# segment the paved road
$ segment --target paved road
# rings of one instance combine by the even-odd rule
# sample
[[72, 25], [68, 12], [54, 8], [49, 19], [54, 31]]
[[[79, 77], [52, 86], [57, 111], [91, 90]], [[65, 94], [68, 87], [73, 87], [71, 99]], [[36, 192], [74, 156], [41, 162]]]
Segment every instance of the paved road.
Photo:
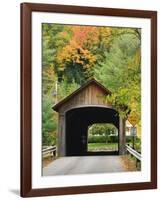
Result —
[[57, 159], [51, 163], [47, 166], [43, 168], [43, 174], [44, 176], [57, 175], [64, 175], [81, 174], [98, 173], [117, 172], [122, 172], [126, 171], [121, 160], [121, 157], [119, 156], [84, 156], [80, 157], [62, 157]]

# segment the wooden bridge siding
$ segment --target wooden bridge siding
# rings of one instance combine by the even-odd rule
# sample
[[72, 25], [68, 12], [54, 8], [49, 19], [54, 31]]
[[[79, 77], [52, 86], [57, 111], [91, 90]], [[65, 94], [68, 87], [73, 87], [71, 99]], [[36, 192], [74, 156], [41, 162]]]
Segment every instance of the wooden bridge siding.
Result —
[[85, 105], [99, 105], [107, 106], [111, 107], [112, 106], [106, 103], [105, 102], [104, 97], [106, 96], [105, 92], [95, 85], [91, 85], [89, 86], [79, 93], [73, 98], [71, 99], [65, 104], [60, 108], [59, 113], [64, 113], [68, 110], [69, 110], [73, 108]]
[[89, 86], [79, 93], [73, 98], [71, 99], [63, 105], [62, 106], [59, 111], [59, 119], [58, 136], [58, 140], [59, 142], [58, 147], [58, 151], [57, 151], [59, 156], [64, 156], [66, 153], [66, 137], [65, 133], [66, 129], [65, 120], [65, 112], [69, 110], [76, 107], [88, 105], [92, 106], [93, 105], [98, 105], [98, 106], [102, 105], [112, 107], [104, 102], [104, 98], [106, 94], [104, 91], [95, 85], [93, 84], [94, 85], [89, 85]]
[[65, 126], [65, 115], [63, 114], [59, 114], [59, 118], [58, 133], [58, 143], [57, 152], [58, 156], [65, 156], [66, 154], [66, 141]]
[[[59, 123], [58, 138], [59, 143], [58, 148], [58, 156], [65, 156], [66, 154], [66, 138], [65, 130], [66, 132], [65, 115], [66, 111], [71, 110], [69, 109], [75, 108], [80, 106], [81, 107], [88, 105], [93, 106], [91, 105], [106, 106], [112, 109], [112, 106], [106, 103], [104, 98], [107, 94], [100, 88], [97, 86], [93, 84], [94, 85], [90, 85], [80, 92], [67, 102], [63, 105], [61, 107], [59, 110]], [[125, 130], [124, 119], [123, 121], [120, 117], [119, 132], [119, 154], [121, 155], [125, 153]]]
[[119, 122], [119, 155], [124, 155], [126, 151], [126, 145], [125, 147], [126, 142], [125, 129], [125, 120], [120, 117]]

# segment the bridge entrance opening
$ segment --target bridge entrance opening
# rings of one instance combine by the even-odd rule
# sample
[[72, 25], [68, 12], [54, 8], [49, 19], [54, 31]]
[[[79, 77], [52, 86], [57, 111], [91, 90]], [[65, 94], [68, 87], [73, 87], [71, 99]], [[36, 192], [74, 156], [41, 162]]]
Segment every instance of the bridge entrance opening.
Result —
[[96, 123], [94, 124], [93, 124], [88, 127], [88, 131], [87, 135], [88, 135], [87, 145], [87, 149], [88, 153], [104, 153], [109, 152], [107, 153], [114, 152], [118, 152], [119, 140], [118, 133], [118, 129], [113, 124], [105, 123]]
[[[117, 135], [119, 135], [119, 116], [116, 110], [112, 109], [113, 108], [101, 107], [96, 107], [90, 106], [92, 107], [87, 107], [75, 108], [70, 110], [66, 112], [65, 119], [66, 119], [65, 124], [66, 131], [65, 132], [65, 137], [66, 155], [69, 156], [73, 156], [94, 155], [109, 155], [118, 154], [118, 147], [119, 140], [118, 138], [117, 143], [115, 151], [89, 151], [90, 146], [89, 148], [88, 141], [89, 143], [88, 133], [94, 125], [95, 124], [113, 124], [117, 130]], [[116, 134], [116, 129], [115, 132]]]

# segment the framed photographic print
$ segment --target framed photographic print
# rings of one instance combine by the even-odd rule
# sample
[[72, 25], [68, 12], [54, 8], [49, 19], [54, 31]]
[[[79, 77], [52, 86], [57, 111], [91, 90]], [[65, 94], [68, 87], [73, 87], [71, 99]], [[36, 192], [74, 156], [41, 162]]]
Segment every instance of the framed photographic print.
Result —
[[49, 195], [56, 195], [133, 190], [157, 188], [157, 15], [156, 11], [150, 11], [74, 6], [25, 3], [21, 3], [21, 10], [21, 196], [25, 197]]

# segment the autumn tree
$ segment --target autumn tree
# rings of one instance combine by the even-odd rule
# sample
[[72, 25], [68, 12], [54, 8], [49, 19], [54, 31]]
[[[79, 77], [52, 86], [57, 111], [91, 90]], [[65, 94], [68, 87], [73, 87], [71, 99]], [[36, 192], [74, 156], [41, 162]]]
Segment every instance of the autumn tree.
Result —
[[96, 60], [96, 56], [92, 53], [91, 48], [96, 44], [98, 36], [98, 31], [96, 27], [84, 26], [72, 26], [71, 28], [72, 36], [70, 42], [65, 46], [61, 49], [59, 49], [57, 56], [57, 61], [59, 64], [60, 70], [62, 70], [64, 75], [68, 81], [69, 82], [74, 80], [76, 83], [81, 84], [93, 76], [93, 68], [95, 64]]
[[127, 117], [128, 114], [133, 112], [137, 113], [140, 120], [141, 116], [141, 29], [133, 28], [129, 28], [94, 26], [88, 26], [68, 25], [45, 23], [42, 26], [42, 95], [43, 101], [42, 109], [43, 113], [42, 120], [44, 144], [50, 144], [55, 142], [57, 126], [57, 114], [52, 109], [53, 104], [71, 93], [89, 79], [93, 77], [97, 79], [107, 88], [112, 91], [112, 95], [108, 96], [106, 100], [114, 106], [122, 117]]

